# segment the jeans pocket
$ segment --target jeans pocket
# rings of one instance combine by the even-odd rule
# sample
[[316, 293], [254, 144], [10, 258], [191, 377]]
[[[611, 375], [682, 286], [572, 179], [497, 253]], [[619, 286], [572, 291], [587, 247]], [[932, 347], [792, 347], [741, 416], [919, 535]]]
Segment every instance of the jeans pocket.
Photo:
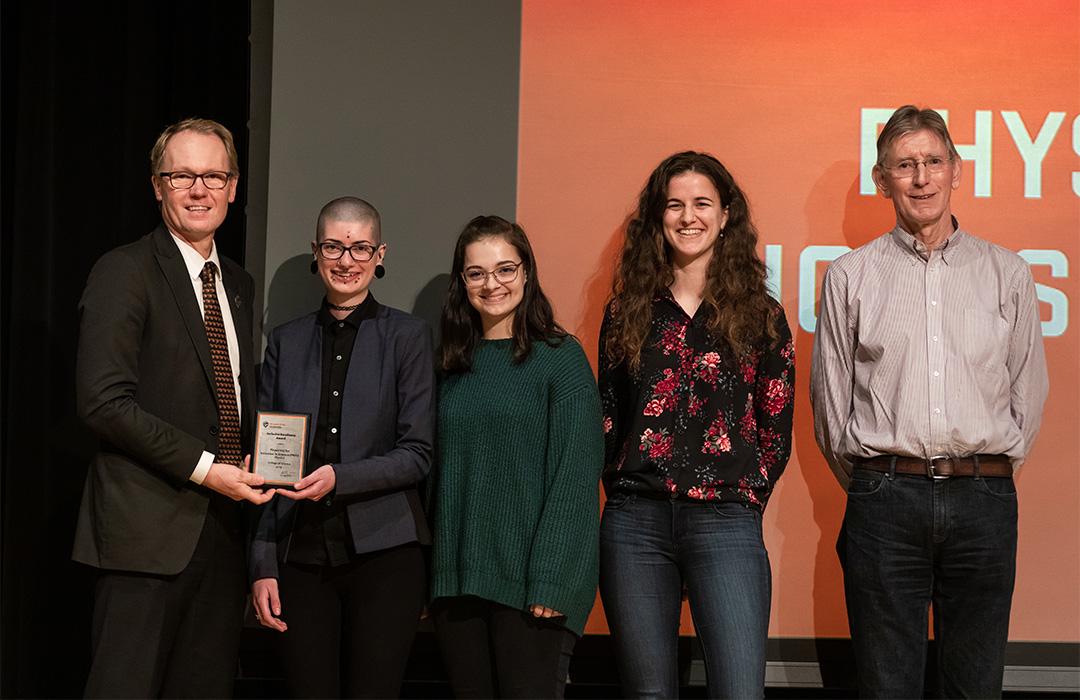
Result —
[[1016, 487], [1012, 477], [981, 477], [974, 480], [977, 490], [990, 496], [995, 499], [1003, 501], [1015, 501], [1017, 497]]
[[633, 493], [624, 491], [617, 491], [608, 496], [604, 504], [604, 510], [617, 510], [622, 508], [629, 504], [635, 497]]
[[856, 468], [853, 472], [850, 478], [848, 488], [848, 497], [870, 496], [876, 494], [881, 490], [889, 478], [886, 474], [869, 470]]
[[718, 515], [725, 518], [735, 519], [740, 518], [752, 518], [756, 516], [760, 516], [760, 511], [754, 508], [744, 505], [740, 502], [726, 501], [718, 501], [710, 504], [711, 509]]

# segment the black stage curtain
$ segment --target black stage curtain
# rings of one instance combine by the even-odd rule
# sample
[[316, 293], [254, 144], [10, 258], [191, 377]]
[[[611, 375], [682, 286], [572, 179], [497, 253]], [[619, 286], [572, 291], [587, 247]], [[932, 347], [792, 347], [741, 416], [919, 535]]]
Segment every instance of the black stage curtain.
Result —
[[[242, 0], [196, 4], [138, 0], [84, 3], [55, 0], [4, 0], [0, 13], [2, 85], [2, 178], [0, 182], [0, 287], [2, 291], [0, 394], [3, 418], [0, 506], [2, 565], [0, 572], [0, 694], [6, 697], [80, 696], [88, 664], [92, 571], [69, 561], [78, 504], [94, 439], [75, 416], [73, 386], [77, 329], [77, 302], [91, 265], [107, 250], [146, 234], [159, 217], [149, 181], [149, 150], [163, 126], [189, 116], [211, 117], [227, 125], [236, 137], [242, 172], [246, 163], [249, 62], [249, 4]], [[242, 263], [244, 247], [244, 180], [218, 239], [221, 252]]]

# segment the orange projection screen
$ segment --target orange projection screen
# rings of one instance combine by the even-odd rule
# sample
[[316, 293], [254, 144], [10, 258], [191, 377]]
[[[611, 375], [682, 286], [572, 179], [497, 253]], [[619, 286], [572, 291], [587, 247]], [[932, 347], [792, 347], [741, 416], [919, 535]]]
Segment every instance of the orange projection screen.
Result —
[[[1043, 426], [1030, 460], [1019, 472], [1020, 540], [1011, 632], [1012, 641], [1080, 641], [1080, 430], [1078, 424], [1077, 276], [1073, 270], [1080, 232], [1080, 9], [1075, 0], [1028, 4], [1002, 1], [937, 3], [931, 8], [880, 2], [632, 1], [525, 0], [523, 4], [517, 213], [536, 248], [544, 283], [562, 322], [583, 341], [594, 363], [601, 315], [624, 225], [649, 171], [665, 156], [683, 149], [709, 150], [729, 167], [750, 198], [773, 288], [781, 297], [797, 343], [797, 396], [793, 457], [764, 518], [774, 577], [771, 637], [847, 637], [840, 567], [834, 549], [846, 498], [815, 447], [808, 396], [808, 379], [820, 278], [830, 259], [892, 228], [891, 202], [875, 196], [869, 177], [877, 131], [894, 108], [909, 102], [943, 111], [963, 159], [963, 183], [953, 198], [953, 211], [967, 230], [1021, 253], [1030, 262], [1037, 285], [1052, 387]], [[587, 631], [608, 631], [598, 603]]]

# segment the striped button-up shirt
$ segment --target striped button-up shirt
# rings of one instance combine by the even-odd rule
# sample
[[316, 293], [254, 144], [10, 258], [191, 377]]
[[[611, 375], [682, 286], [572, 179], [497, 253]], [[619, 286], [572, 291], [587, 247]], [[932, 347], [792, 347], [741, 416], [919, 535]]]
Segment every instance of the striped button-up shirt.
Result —
[[912, 235], [898, 227], [832, 262], [824, 277], [812, 361], [811, 394], [817, 442], [838, 479], [845, 488], [855, 460], [883, 454], [922, 458], [940, 455], [1006, 454], [1018, 467], [1030, 449], [1039, 428], [1048, 381], [1035, 288], [1027, 263], [1014, 253], [957, 229], [940, 247], [928, 252]]

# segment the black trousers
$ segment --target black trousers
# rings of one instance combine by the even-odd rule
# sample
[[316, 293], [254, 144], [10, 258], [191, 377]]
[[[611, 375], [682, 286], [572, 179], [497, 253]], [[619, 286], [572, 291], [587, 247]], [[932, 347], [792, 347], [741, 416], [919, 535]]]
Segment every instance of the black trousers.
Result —
[[455, 698], [563, 698], [570, 658], [577, 637], [565, 627], [562, 619], [536, 618], [524, 611], [472, 596], [441, 598], [433, 604], [432, 615], [443, 659]]
[[97, 578], [91, 634], [92, 661], [85, 691], [86, 697], [231, 697], [237, 670], [238, 649], [247, 590], [244, 549], [239, 505], [226, 498], [214, 495], [205, 519], [203, 529], [189, 564], [180, 574], [169, 576], [102, 570]]
[[285, 563], [278, 574], [283, 618], [289, 629], [279, 636], [279, 651], [290, 694], [299, 698], [369, 697], [388, 698], [398, 697], [426, 594], [426, 569], [421, 545], [414, 543], [362, 555], [347, 564], [338, 567]]

